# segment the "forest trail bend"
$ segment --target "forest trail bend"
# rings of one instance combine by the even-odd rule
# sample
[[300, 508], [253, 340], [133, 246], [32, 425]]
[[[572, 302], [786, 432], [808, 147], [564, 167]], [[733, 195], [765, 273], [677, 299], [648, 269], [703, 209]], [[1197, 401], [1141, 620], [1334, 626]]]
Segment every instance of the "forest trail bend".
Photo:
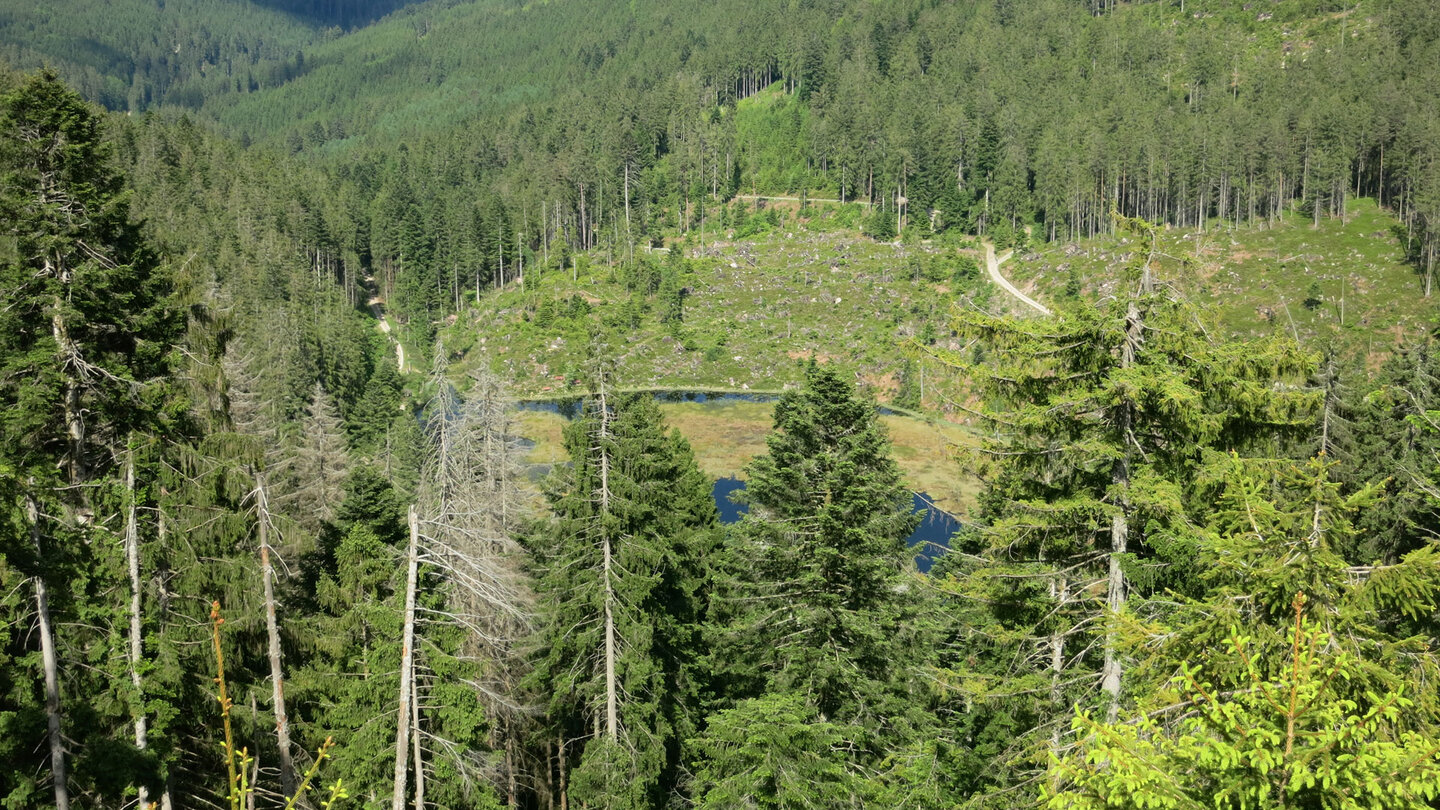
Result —
[[1013, 250], [997, 258], [993, 243], [985, 241], [984, 245], [987, 270], [991, 280], [1015, 297], [1040, 313], [1047, 316], [1053, 315], [1052, 311], [1022, 292], [1000, 274], [999, 266], [1013, 255]]
[[370, 297], [367, 303], [372, 314], [376, 319], [380, 329], [393, 343], [395, 347], [398, 370], [402, 373], [406, 371], [405, 353], [403, 345], [396, 334], [392, 332], [392, 328], [384, 309], [384, 301], [379, 296], [373, 277], [366, 276], [365, 284], [369, 289]]

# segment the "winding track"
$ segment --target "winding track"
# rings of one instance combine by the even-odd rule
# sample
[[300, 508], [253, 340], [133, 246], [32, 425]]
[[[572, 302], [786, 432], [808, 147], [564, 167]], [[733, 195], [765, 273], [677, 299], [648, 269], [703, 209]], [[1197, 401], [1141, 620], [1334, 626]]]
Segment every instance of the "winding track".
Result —
[[987, 270], [990, 279], [1018, 299], [1043, 315], [1049, 316], [1053, 314], [1051, 310], [1023, 293], [1000, 274], [999, 265], [1007, 260], [1013, 255], [1013, 251], [1008, 252], [1003, 256], [997, 258], [993, 243], [986, 241], [984, 245]]
[[368, 305], [379, 326], [381, 332], [385, 334], [395, 346], [398, 370], [403, 374], [406, 369], [406, 359], [403, 345], [397, 336], [392, 332], [392, 328], [384, 309], [384, 302], [379, 296], [373, 277], [367, 276], [364, 281], [370, 295]]

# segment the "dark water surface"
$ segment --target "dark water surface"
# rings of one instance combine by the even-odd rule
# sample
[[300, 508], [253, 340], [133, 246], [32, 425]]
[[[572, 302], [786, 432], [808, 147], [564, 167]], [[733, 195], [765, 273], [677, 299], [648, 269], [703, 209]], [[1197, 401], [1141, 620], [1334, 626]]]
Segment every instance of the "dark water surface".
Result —
[[[923, 573], [928, 572], [936, 559], [948, 549], [949, 541], [962, 524], [955, 517], [935, 507], [924, 493], [913, 493], [914, 508], [922, 514], [922, 521], [915, 531], [907, 538], [907, 543], [915, 553], [917, 568]], [[721, 521], [726, 524], [737, 523], [749, 507], [730, 501], [731, 494], [744, 489], [744, 481], [728, 477], [717, 480], [713, 486], [712, 493], [720, 513]]]

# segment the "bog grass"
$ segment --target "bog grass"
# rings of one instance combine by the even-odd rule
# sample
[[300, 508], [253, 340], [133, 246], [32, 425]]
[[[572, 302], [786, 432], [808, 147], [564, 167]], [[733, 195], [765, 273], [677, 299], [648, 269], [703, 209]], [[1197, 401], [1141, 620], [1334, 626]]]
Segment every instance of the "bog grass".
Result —
[[[715, 401], [710, 402], [661, 403], [660, 407], [668, 425], [679, 430], [694, 449], [700, 469], [711, 478], [734, 477], [743, 479], [745, 465], [766, 451], [766, 439], [772, 428], [773, 402]], [[891, 438], [893, 454], [909, 488], [929, 494], [939, 508], [963, 516], [973, 504], [979, 483], [963, 476], [950, 451], [954, 445], [971, 443], [974, 439], [963, 427], [946, 422], [888, 413], [879, 418]], [[534, 443], [525, 461], [540, 465], [552, 465], [566, 460], [560, 436], [566, 420], [557, 413], [524, 411], [519, 414], [519, 429], [522, 436]]]

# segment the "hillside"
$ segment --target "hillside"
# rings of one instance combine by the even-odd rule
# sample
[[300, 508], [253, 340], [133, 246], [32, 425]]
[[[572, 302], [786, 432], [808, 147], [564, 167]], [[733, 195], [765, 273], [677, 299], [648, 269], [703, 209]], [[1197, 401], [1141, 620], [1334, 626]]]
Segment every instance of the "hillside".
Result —
[[[84, 55], [97, 72], [80, 83], [117, 106], [180, 105], [235, 137], [300, 154], [358, 195], [391, 206], [350, 216], [393, 220], [409, 205], [424, 240], [405, 261], [418, 287], [454, 288], [453, 266], [496, 255], [481, 275], [498, 281], [501, 258], [465, 220], [500, 215], [499, 237], [534, 257], [558, 239], [581, 251], [612, 243], [632, 247], [693, 230], [712, 208], [739, 193], [865, 200], [890, 213], [900, 232], [912, 227], [1006, 236], [1027, 226], [1043, 241], [1065, 241], [1110, 232], [1109, 208], [1184, 229], [1213, 220], [1231, 226], [1268, 222], [1296, 207], [1322, 218], [1340, 215], [1350, 197], [1383, 198], [1405, 225], [1412, 261], [1433, 267], [1439, 249], [1435, 125], [1438, 10], [1423, 0], [1358, 7], [1326, 0], [1276, 0], [1261, 10], [1239, 0], [1091, 5], [1077, 0], [971, 4], [824, 2], [518, 3], [493, 0], [362, 6], [386, 17], [348, 31], [306, 17], [255, 4], [211, 5], [164, 13], [143, 4], [116, 10], [120, 34], [89, 31], [71, 18], [17, 7], [0, 39], [62, 63], [81, 54], [134, 51], [168, 71], [167, 86], [125, 61]], [[389, 220], [346, 226], [373, 236], [355, 248], [377, 265], [401, 261]], [[450, 303], [390, 295], [397, 315], [434, 322], [459, 308], [452, 293]]]
[[[1394, 350], [1423, 335], [1433, 324], [1435, 301], [1427, 294], [1425, 274], [1407, 260], [1403, 227], [1393, 216], [1377, 207], [1373, 198], [1351, 200], [1344, 217], [1322, 220], [1318, 225], [1301, 213], [1290, 213], [1267, 226], [1239, 229], [1213, 227], [1205, 231], [1179, 230], [1166, 233], [1157, 262], [1159, 276], [1184, 296], [1208, 306], [1223, 329], [1236, 338], [1252, 338], [1287, 331], [1313, 350], [1330, 345], [1352, 359], [1363, 358], [1373, 368]], [[1062, 245], [1036, 245], [1023, 250], [1006, 265], [1007, 275], [1046, 301], [1058, 304], [1117, 294], [1121, 269], [1137, 247], [1130, 239], [1099, 238]]]
[[317, 25], [287, 12], [282, 2], [270, 6], [233, 0], [203, 0], [165, 3], [154, 0], [122, 0], [106, 3], [104, 13], [97, 13], [95, 4], [76, 0], [60, 0], [44, 3], [0, 2], [0, 54], [14, 69], [32, 69], [49, 64], [90, 98], [112, 109], [138, 111], [164, 104], [198, 107], [206, 98], [280, 84], [295, 74], [297, 55], [324, 36]]

